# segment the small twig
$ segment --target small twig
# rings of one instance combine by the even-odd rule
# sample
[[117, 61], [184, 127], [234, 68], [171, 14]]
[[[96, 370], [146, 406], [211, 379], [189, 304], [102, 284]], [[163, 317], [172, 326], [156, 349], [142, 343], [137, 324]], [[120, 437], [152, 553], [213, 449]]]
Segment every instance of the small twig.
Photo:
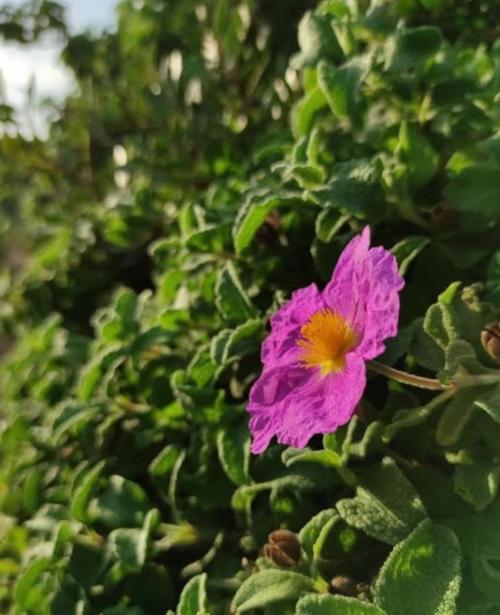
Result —
[[370, 361], [367, 365], [370, 370], [374, 372], [405, 384], [420, 388], [432, 390], [441, 390], [449, 388], [439, 382], [439, 380], [415, 375], [384, 365], [375, 361]]

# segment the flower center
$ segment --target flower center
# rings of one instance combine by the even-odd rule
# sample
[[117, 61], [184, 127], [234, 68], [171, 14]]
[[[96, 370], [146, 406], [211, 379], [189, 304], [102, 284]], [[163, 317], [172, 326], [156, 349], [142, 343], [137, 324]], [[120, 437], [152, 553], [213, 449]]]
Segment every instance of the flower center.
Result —
[[343, 370], [345, 366], [345, 355], [356, 346], [358, 339], [356, 332], [348, 322], [338, 313], [329, 309], [322, 309], [311, 316], [308, 321], [301, 329], [301, 336], [297, 342], [300, 348], [299, 359], [308, 368], [319, 367], [323, 376], [332, 373], [337, 373]]

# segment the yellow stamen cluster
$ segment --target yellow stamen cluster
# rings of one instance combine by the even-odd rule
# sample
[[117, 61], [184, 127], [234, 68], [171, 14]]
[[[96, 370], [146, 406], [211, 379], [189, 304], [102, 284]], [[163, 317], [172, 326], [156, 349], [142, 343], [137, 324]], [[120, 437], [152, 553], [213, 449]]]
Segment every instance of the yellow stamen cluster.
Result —
[[323, 309], [313, 314], [301, 329], [301, 336], [298, 341], [300, 348], [299, 358], [306, 367], [319, 367], [323, 376], [332, 373], [337, 373], [343, 370], [345, 366], [345, 355], [355, 347], [358, 341], [356, 333], [352, 327], [340, 314], [329, 309]]

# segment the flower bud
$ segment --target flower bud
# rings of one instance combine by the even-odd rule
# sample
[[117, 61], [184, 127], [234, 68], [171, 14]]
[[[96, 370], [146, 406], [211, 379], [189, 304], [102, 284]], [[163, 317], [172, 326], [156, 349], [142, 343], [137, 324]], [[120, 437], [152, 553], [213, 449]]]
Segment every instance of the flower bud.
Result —
[[489, 356], [498, 363], [500, 364], [500, 322], [496, 322], [488, 323], [481, 333], [481, 342], [484, 349]]
[[431, 219], [434, 225], [441, 227], [448, 227], [455, 226], [457, 222], [458, 216], [456, 209], [449, 203], [445, 201], [437, 204], [432, 208], [431, 213]]
[[297, 564], [300, 560], [301, 550], [297, 535], [290, 531], [281, 529], [270, 533], [268, 537], [268, 542], [264, 547], [264, 555], [276, 564], [285, 567], [291, 567]]
[[331, 586], [335, 594], [340, 594], [346, 596], [356, 596], [358, 593], [358, 587], [356, 582], [350, 577], [343, 575], [336, 575], [331, 581]]

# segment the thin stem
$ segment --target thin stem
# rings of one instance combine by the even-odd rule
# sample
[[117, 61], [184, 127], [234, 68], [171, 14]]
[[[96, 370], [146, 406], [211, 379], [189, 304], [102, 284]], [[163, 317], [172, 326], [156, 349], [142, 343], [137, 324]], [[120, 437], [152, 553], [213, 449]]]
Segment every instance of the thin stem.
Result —
[[370, 370], [402, 383], [421, 388], [432, 390], [442, 390], [448, 387], [443, 385], [436, 379], [429, 378], [418, 376], [387, 366], [375, 361], [370, 361], [367, 365]]

